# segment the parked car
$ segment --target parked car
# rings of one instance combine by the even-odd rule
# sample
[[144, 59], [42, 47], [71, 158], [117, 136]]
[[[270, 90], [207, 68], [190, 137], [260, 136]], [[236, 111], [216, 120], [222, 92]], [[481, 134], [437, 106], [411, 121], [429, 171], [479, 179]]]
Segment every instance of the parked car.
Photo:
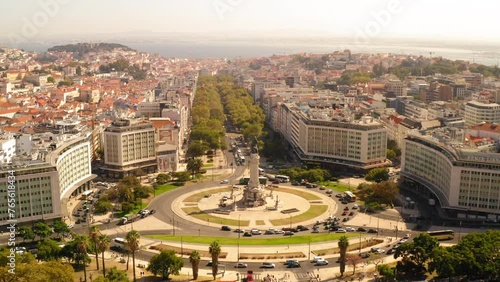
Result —
[[354, 204], [352, 208], [353, 209], [357, 209], [360, 207], [356, 204]]
[[335, 197], [338, 198], [342, 198], [343, 196], [343, 195], [339, 193], [340, 194], [336, 194]]
[[242, 235], [245, 237], [252, 237], [252, 233], [248, 232], [246, 232]]
[[295, 234], [291, 231], [285, 231], [284, 234], [284, 236], [290, 236]]
[[274, 263], [264, 262], [263, 264], [262, 262], [261, 268], [275, 268], [275, 264]]
[[342, 216], [346, 216], [350, 213], [348, 211], [344, 211], [342, 214]]
[[245, 233], [245, 230], [243, 229], [235, 229], [234, 232], [237, 233]]
[[327, 188], [324, 186], [320, 186], [319, 189], [321, 190], [325, 190]]
[[231, 231], [231, 228], [228, 226], [222, 226], [221, 229], [223, 231]]
[[360, 227], [356, 230], [359, 232], [365, 232], [368, 230], [366, 228]]
[[378, 233], [377, 230], [373, 229], [370, 229], [366, 232], [371, 233]]
[[344, 217], [346, 218], [342, 218], [344, 219], [341, 221], [346, 222], [350, 219], [348, 217]]
[[349, 207], [346, 207], [342, 210], [346, 211], [349, 211]]
[[344, 230], [346, 229], [340, 228], [335, 232], [340, 233], [345, 233], [348, 231]]
[[329, 194], [329, 195], [333, 194], [333, 190], [329, 190], [325, 192], [327, 193], [325, 194]]
[[221, 184], [228, 184], [229, 182], [229, 180], [227, 179], [223, 179], [225, 180], [221, 180], [220, 183]]
[[345, 227], [345, 230], [348, 232], [355, 232], [356, 230], [352, 227]]
[[349, 214], [349, 216], [354, 216], [355, 214], [355, 212], [351, 211]]

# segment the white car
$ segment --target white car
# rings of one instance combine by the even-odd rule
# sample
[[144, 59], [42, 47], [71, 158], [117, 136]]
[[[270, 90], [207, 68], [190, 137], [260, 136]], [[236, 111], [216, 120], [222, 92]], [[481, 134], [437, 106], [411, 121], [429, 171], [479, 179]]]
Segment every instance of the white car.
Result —
[[399, 242], [402, 244], [403, 243], [405, 243], [409, 240], [405, 239], [401, 239]]
[[314, 262], [320, 261], [325, 259], [319, 256], [315, 256], [312, 261], [312, 262], [316, 263]]
[[346, 229], [340, 228], [335, 232], [338, 233], [346, 233], [347, 232]]
[[258, 229], [252, 229], [251, 232], [252, 235], [260, 235], [263, 233]]
[[223, 180], [222, 181], [221, 179], [220, 184], [228, 184], [229, 182], [229, 180], [227, 179]]
[[355, 232], [356, 230], [352, 227], [345, 227], [345, 230], [348, 232]]
[[317, 266], [328, 265], [328, 261], [324, 259], [316, 261], [315, 265]]

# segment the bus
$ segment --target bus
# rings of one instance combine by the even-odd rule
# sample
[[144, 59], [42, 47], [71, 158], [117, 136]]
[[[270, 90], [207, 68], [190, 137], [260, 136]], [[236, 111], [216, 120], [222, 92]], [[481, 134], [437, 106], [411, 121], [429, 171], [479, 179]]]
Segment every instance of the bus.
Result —
[[84, 191], [81, 196], [80, 198], [81, 200], [85, 200], [90, 196], [93, 194], [93, 190], [86, 190], [88, 191]]
[[114, 239], [113, 240], [113, 246], [116, 248], [122, 249], [126, 251], [128, 251], [129, 250], [127, 240], [124, 238], [118, 237]]
[[356, 200], [356, 196], [350, 191], [346, 191], [345, 194], [345, 199], [349, 202], [355, 202]]
[[438, 231], [428, 231], [427, 234], [428, 234], [432, 237], [437, 239], [438, 240], [450, 240], [454, 238], [454, 231], [450, 230], [440, 230]]
[[[248, 185], [250, 177], [244, 177], [239, 180], [239, 184], [242, 185]], [[262, 176], [260, 176], [259, 179], [259, 183], [263, 185], [266, 185], [267, 183], [267, 178]]]
[[275, 179], [281, 181], [279, 182], [285, 183], [290, 181], [290, 178], [288, 176], [282, 175], [277, 175], [276, 174]]

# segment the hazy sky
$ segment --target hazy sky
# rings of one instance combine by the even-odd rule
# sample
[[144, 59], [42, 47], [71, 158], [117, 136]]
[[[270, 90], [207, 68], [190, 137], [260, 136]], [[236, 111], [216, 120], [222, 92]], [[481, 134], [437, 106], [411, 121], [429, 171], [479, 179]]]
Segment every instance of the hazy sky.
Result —
[[479, 40], [496, 41], [500, 39], [500, 30], [496, 23], [500, 9], [500, 0], [458, 1], [444, 0], [315, 0], [160, 0], [17, 0], [15, 1], [3, 1], [0, 13], [0, 37], [7, 37], [37, 41], [51, 36], [68, 35], [93, 35], [106, 33], [147, 32], [171, 32], [212, 34], [231, 37], [251, 34], [280, 36], [305, 34], [320, 35], [335, 35], [352, 37], [361, 36], [361, 32], [370, 36], [390, 37], [457, 38], [467, 40]]

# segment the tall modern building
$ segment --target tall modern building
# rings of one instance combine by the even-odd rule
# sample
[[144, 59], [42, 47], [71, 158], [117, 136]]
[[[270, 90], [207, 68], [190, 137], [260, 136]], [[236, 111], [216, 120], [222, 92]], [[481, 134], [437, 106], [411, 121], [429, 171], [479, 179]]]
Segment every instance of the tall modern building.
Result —
[[155, 130], [152, 123], [147, 121], [143, 121], [133, 122], [129, 120], [120, 120], [112, 123], [110, 127], [106, 128], [104, 132], [104, 163], [103, 170], [105, 175], [112, 178], [119, 179], [129, 175], [137, 175], [141, 170], [145, 173], [152, 173], [157, 171], [156, 154], [155, 145], [156, 147], [156, 137]]
[[442, 208], [448, 211], [449, 215], [461, 218], [495, 219], [500, 221], [500, 154], [485, 153], [472, 149], [465, 149], [463, 145], [451, 145], [429, 136], [409, 135], [402, 150], [402, 157], [401, 174], [404, 180], [419, 194], [438, 200]]
[[332, 109], [314, 111], [298, 107], [293, 104], [282, 104], [278, 116], [280, 126], [279, 130], [291, 145], [296, 154], [304, 161], [310, 161], [331, 164], [353, 169], [364, 170], [387, 165], [386, 153], [387, 145], [387, 131], [384, 126], [372, 117], [366, 116], [354, 121], [348, 118], [332, 115]]
[[[27, 222], [35, 220], [49, 220], [68, 216], [67, 200], [71, 197], [90, 189], [90, 181], [97, 176], [91, 173], [91, 154], [89, 138], [89, 134], [82, 134], [75, 136], [61, 135], [53, 137], [46, 135], [42, 138], [35, 136], [32, 142], [38, 146], [31, 149], [29, 154], [14, 157], [11, 163], [3, 165], [0, 171], [0, 225], [7, 225], [8, 215], [7, 205], [8, 201], [7, 192], [9, 171], [13, 171], [16, 203], [15, 210], [15, 218], [20, 222]], [[21, 137], [17, 142], [25, 141]]]

